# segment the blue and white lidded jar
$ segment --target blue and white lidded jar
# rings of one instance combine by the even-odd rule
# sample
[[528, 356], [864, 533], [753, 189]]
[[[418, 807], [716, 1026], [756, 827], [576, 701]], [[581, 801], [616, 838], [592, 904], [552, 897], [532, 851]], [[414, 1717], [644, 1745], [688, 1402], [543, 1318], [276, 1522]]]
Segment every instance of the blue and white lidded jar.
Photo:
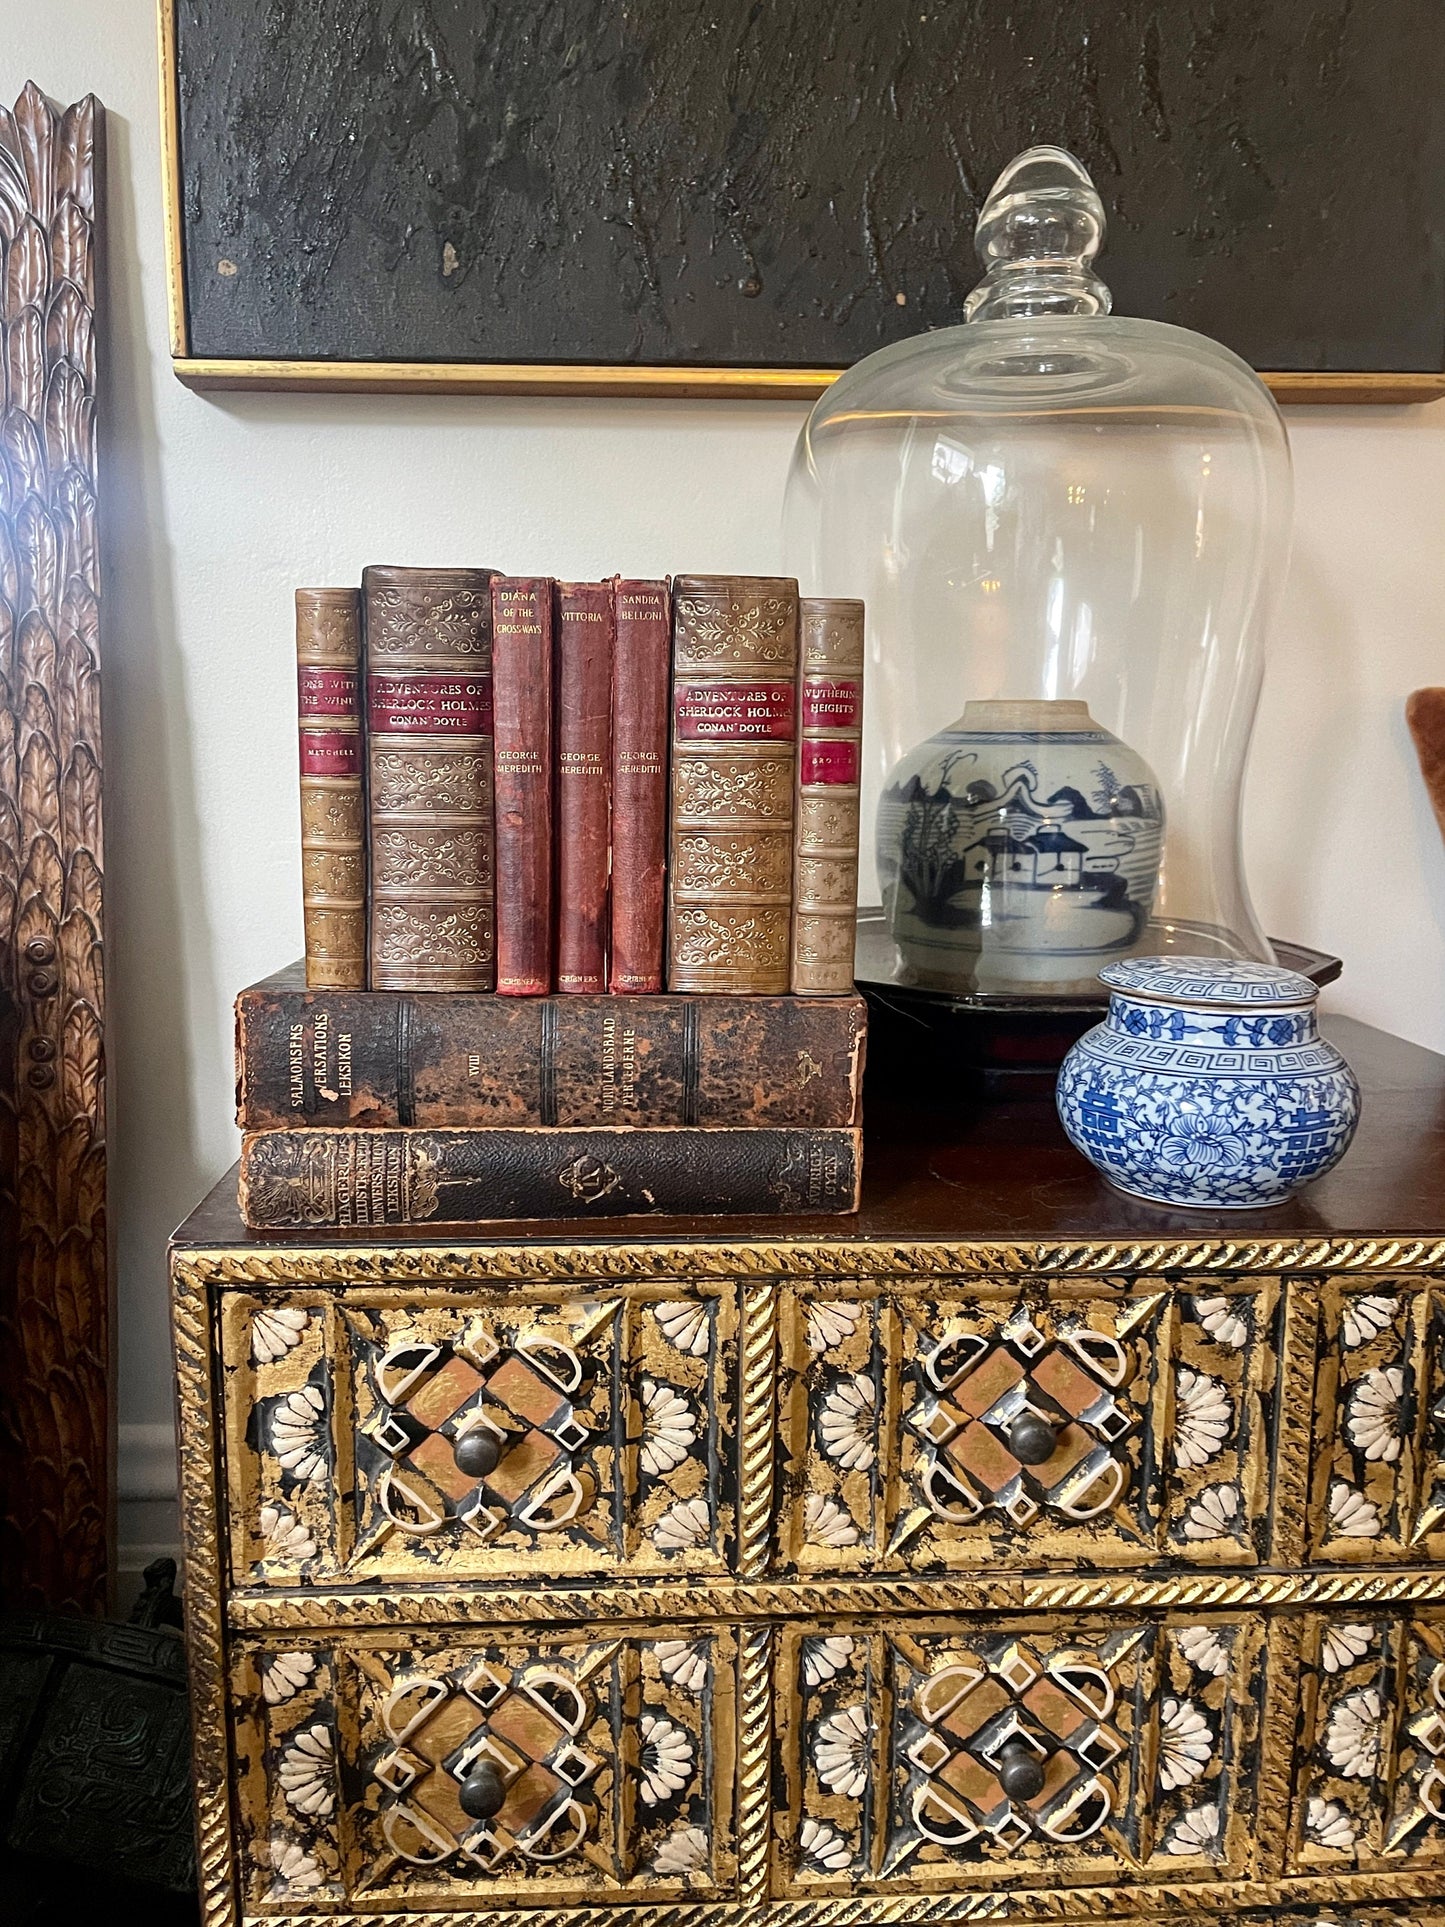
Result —
[[1058, 1114], [1071, 1141], [1115, 1186], [1141, 1197], [1167, 1205], [1258, 1208], [1276, 1204], [1338, 1163], [1351, 1143], [1361, 1109], [1358, 1083], [1342, 1055], [1317, 1033], [1317, 987], [1306, 977], [1281, 967], [1217, 958], [1154, 956], [1121, 960], [1098, 972], [1111, 994], [1107, 1019], [1076, 1042], [1063, 1063], [1057, 1086]]

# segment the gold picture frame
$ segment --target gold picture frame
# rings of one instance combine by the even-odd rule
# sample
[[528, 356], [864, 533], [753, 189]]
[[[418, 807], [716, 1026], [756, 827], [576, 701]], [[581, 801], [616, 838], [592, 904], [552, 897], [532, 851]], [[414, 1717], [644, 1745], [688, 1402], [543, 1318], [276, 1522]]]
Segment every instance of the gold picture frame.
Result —
[[[841, 367], [798, 368], [657, 366], [630, 364], [361, 361], [198, 357], [191, 354], [185, 292], [175, 0], [157, 0], [166, 272], [172, 365], [178, 380], [197, 392], [257, 390], [342, 393], [539, 395], [813, 400], [846, 370]], [[1267, 372], [1261, 376], [1281, 405], [1410, 405], [1445, 397], [1445, 372]]]

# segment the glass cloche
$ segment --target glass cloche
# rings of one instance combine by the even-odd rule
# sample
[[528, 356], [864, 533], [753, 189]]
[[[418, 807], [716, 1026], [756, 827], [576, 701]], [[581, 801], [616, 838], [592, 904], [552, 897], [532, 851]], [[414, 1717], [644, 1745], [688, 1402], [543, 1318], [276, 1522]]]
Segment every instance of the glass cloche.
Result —
[[1063, 149], [1037, 146], [1015, 159], [992, 188], [975, 230], [985, 275], [966, 302], [964, 323], [877, 351], [842, 376], [813, 408], [797, 446], [784, 512], [788, 565], [809, 593], [863, 597], [868, 620], [861, 901], [870, 902], [870, 823], [877, 884], [895, 949], [894, 980], [987, 1002], [1052, 999], [1089, 993], [1100, 965], [1135, 952], [1273, 960], [1242, 876], [1240, 811], [1243, 770], [1261, 681], [1265, 632], [1287, 560], [1292, 492], [1288, 444], [1278, 408], [1255, 372], [1222, 345], [1173, 325], [1116, 317], [1092, 264], [1104, 238], [1104, 209], [1084, 167]]

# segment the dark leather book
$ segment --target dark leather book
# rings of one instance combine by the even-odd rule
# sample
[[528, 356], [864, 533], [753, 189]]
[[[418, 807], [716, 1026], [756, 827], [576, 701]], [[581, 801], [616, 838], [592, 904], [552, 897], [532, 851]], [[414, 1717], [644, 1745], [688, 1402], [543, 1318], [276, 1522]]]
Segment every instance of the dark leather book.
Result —
[[350, 1229], [396, 1225], [466, 1225], [524, 1219], [614, 1218], [619, 1216], [847, 1213], [858, 1207], [861, 1160], [861, 1130], [725, 1129], [498, 1129], [481, 1131], [279, 1131], [245, 1136], [240, 1160], [239, 1201], [244, 1222], [255, 1230]]
[[856, 599], [804, 598], [799, 605], [799, 739], [794, 861], [791, 990], [799, 996], [835, 996], [853, 990], [856, 928], [864, 645], [864, 604]]
[[362, 988], [366, 981], [366, 874], [360, 685], [360, 597], [355, 588], [300, 588], [295, 592], [303, 899], [307, 983], [313, 987]]
[[786, 579], [694, 575], [673, 580], [672, 800], [668, 896], [668, 987], [672, 991], [782, 993], [789, 987], [796, 731], [797, 583]]
[[363, 614], [367, 685], [367, 762], [370, 862], [369, 983], [376, 989], [490, 990], [495, 980], [493, 845], [493, 732], [491, 570], [370, 567], [363, 573]]
[[655, 996], [500, 999], [488, 995], [308, 992], [297, 965], [241, 993], [236, 1001], [237, 1122], [244, 1131], [311, 1126], [470, 1128], [493, 1125], [851, 1126], [860, 1122], [867, 1010], [861, 998], [825, 999]]
[[671, 647], [669, 590], [666, 582], [620, 579], [614, 584], [615, 634], [612, 692], [612, 830], [609, 989], [616, 994], [644, 994], [663, 990], [664, 906], [667, 828], [668, 724]]
[[493, 643], [497, 992], [509, 996], [538, 996], [550, 990], [553, 964], [553, 717], [553, 584], [549, 578], [496, 578], [492, 584]]
[[556, 748], [557, 762], [555, 827], [556, 927], [556, 990], [570, 994], [604, 992], [607, 985], [608, 904], [611, 776], [610, 744], [613, 611], [611, 583], [558, 583], [556, 587]]

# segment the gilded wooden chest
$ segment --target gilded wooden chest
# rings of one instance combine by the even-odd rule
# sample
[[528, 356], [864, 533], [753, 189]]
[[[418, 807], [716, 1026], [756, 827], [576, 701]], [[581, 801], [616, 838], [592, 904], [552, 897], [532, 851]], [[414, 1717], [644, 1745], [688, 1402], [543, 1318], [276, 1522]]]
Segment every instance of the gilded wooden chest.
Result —
[[779, 1226], [689, 1222], [351, 1245], [255, 1239], [215, 1200], [179, 1234], [172, 1252], [202, 1879], [206, 1922], [327, 1920], [698, 1927], [750, 1917], [781, 1924], [1132, 1918], [1445, 1924], [1445, 1401], [1445, 1062], [1357, 1027], [1337, 1028], [1366, 1085], [1366, 1125], [1347, 1165], [1285, 1211], [1204, 1222], [1109, 1194], [1026, 1104], [948, 1129], [881, 1118], [860, 1219]]

